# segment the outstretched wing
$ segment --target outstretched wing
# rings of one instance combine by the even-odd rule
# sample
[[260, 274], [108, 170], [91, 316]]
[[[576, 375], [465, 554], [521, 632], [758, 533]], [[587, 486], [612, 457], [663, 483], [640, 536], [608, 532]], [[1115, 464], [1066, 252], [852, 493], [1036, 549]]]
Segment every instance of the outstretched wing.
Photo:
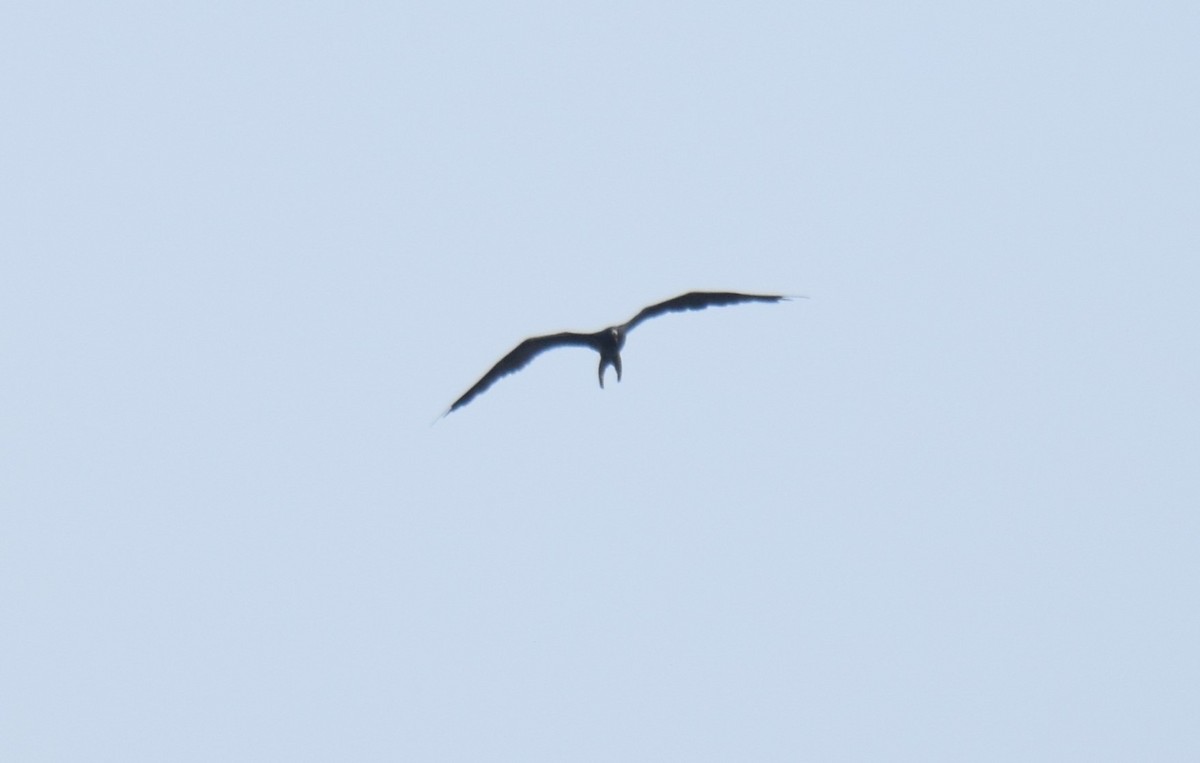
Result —
[[711, 306], [723, 306], [747, 302], [776, 302], [789, 298], [783, 295], [763, 295], [728, 292], [690, 292], [643, 309], [624, 325], [626, 332], [646, 320], [671, 312], [704, 309]]
[[528, 338], [523, 341], [501, 359], [478, 381], [449, 407], [447, 414], [465, 405], [488, 388], [502, 377], [520, 370], [532, 361], [534, 357], [549, 349], [562, 346], [581, 346], [596, 347], [595, 335], [570, 332], [562, 332], [555, 334]]

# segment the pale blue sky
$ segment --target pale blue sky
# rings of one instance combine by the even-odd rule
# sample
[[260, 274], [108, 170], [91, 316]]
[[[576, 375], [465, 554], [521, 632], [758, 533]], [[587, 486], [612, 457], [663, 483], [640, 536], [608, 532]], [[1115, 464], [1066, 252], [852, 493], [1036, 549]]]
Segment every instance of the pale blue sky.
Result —
[[[1004, 3], [253, 3], [11, 4], [0, 26], [0, 247], [7, 263], [0, 284], [0, 760], [821, 761], [1200, 760], [1200, 308], [1200, 16], [1194, 3]], [[800, 293], [813, 299], [670, 316], [638, 327], [624, 349], [624, 382], [597, 389], [594, 353], [558, 350], [432, 427], [428, 423], [521, 337], [563, 329], [594, 330], [691, 288]]]

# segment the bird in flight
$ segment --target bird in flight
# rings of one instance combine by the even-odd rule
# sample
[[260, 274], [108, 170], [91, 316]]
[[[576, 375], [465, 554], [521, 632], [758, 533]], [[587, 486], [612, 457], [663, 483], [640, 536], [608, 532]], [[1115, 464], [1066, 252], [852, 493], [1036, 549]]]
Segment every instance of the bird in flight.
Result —
[[604, 388], [604, 374], [609, 365], [614, 368], [619, 382], [622, 374], [620, 351], [624, 345], [627, 333], [644, 321], [671, 312], [704, 309], [711, 306], [723, 306], [749, 302], [776, 302], [791, 298], [783, 295], [746, 294], [731, 292], [690, 292], [644, 308], [627, 322], [606, 328], [594, 333], [563, 332], [533, 337], [524, 340], [494, 365], [490, 370], [452, 404], [443, 416], [465, 406], [502, 377], [522, 369], [541, 353], [552, 348], [568, 346], [590, 347], [599, 353], [600, 357], [598, 372], [600, 387]]

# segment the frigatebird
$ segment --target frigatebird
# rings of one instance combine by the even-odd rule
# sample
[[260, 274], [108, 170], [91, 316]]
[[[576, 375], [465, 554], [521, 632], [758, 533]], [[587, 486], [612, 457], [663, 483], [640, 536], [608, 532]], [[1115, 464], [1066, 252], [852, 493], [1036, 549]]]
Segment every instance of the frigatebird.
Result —
[[502, 377], [522, 369], [541, 353], [552, 348], [568, 346], [584, 346], [596, 350], [600, 356], [598, 372], [600, 388], [604, 388], [604, 374], [609, 365], [614, 368], [619, 382], [622, 374], [620, 351], [624, 345], [627, 333], [644, 321], [671, 312], [704, 309], [711, 306], [723, 306], [747, 302], [775, 302], [791, 298], [783, 295], [765, 295], [728, 292], [690, 292], [644, 308], [628, 321], [593, 333], [564, 332], [527, 338], [502, 358], [481, 378], [452, 404], [443, 416], [463, 407]]

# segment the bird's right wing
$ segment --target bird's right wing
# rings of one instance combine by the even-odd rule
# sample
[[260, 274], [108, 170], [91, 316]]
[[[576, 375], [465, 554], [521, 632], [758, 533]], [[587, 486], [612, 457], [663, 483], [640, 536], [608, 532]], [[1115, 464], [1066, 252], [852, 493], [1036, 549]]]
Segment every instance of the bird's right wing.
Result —
[[447, 414], [465, 405], [488, 388], [502, 377], [520, 370], [530, 363], [537, 355], [549, 349], [562, 346], [585, 346], [597, 348], [596, 335], [571, 332], [562, 332], [554, 334], [529, 338], [524, 340], [495, 364], [492, 368], [446, 410]]

